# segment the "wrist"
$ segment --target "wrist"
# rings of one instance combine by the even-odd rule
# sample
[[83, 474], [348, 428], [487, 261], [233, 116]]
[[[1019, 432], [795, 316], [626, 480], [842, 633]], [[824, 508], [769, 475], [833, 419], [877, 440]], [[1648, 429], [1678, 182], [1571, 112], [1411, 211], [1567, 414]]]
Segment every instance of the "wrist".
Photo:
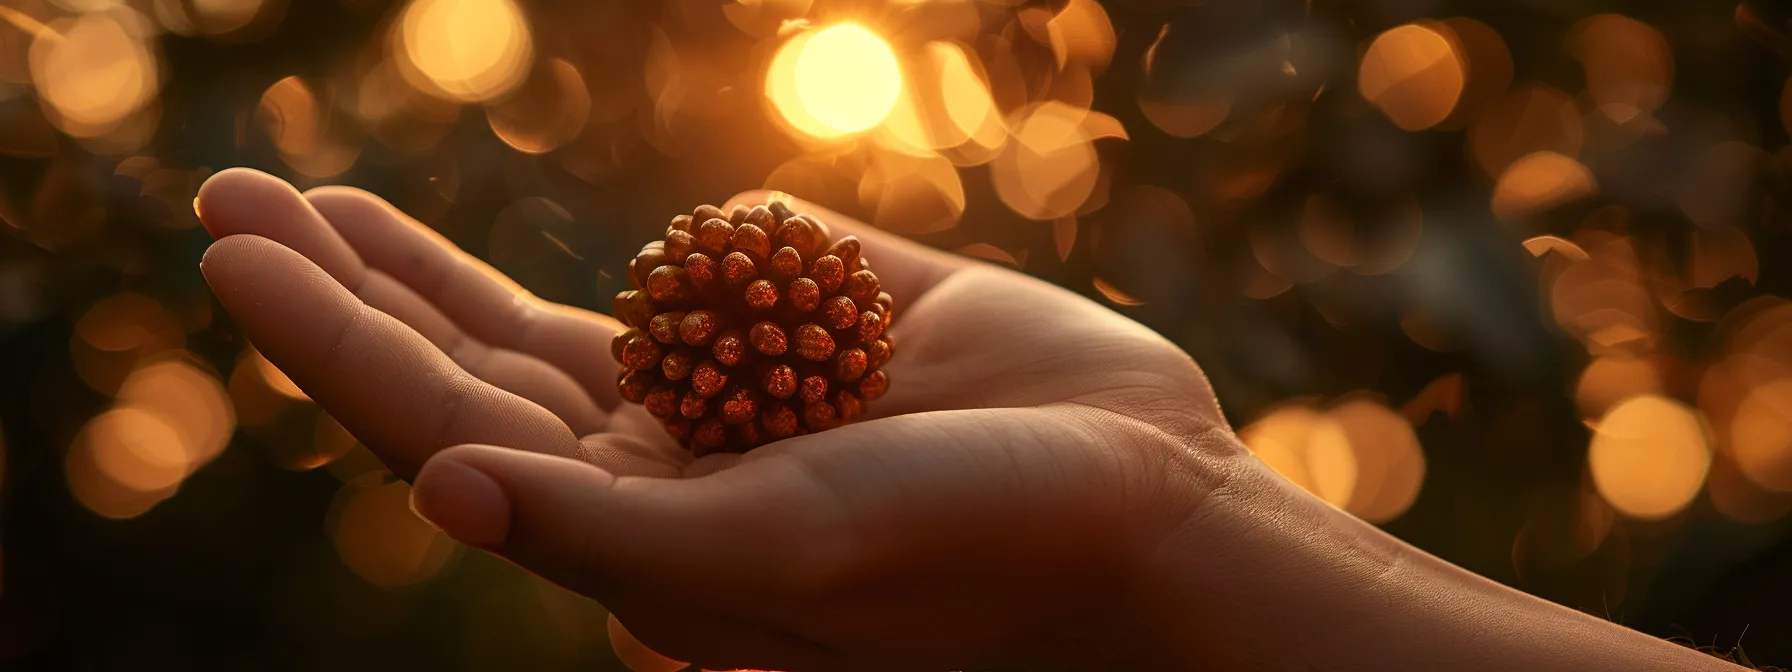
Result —
[[1142, 576], [1134, 597], [1141, 669], [1217, 669], [1692, 670], [1733, 670], [1738, 668], [1709, 656], [1513, 590], [1449, 564], [1302, 493], [1249, 458], [1189, 523], [1166, 541]]

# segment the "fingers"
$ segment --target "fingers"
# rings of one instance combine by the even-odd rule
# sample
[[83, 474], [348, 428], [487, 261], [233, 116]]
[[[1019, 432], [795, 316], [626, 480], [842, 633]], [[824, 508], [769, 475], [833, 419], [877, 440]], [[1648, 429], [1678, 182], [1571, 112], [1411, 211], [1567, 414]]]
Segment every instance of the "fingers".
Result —
[[288, 183], [263, 173], [245, 169], [223, 170], [203, 185], [196, 202], [206, 228], [218, 239], [245, 233], [270, 239], [304, 256], [373, 308], [399, 319], [436, 345], [466, 371], [503, 389], [521, 395], [551, 410], [579, 434], [599, 431], [604, 421], [602, 413], [582, 389], [564, 373], [533, 357], [489, 346], [467, 335], [428, 301], [381, 272], [368, 268], [360, 257]]
[[243, 331], [267, 357], [402, 477], [408, 477], [441, 447], [470, 442], [490, 442], [556, 455], [576, 457], [580, 446], [569, 428], [545, 408], [474, 378], [416, 332], [394, 318], [363, 303], [316, 264], [292, 250], [257, 235], [233, 235], [218, 241], [208, 250], [201, 267], [208, 283]]
[[600, 431], [606, 426], [606, 416], [580, 386], [566, 374], [544, 361], [512, 350], [492, 347], [465, 334], [437, 309], [410, 289], [380, 271], [368, 269], [361, 284], [354, 293], [368, 305], [397, 319], [416, 331], [469, 373], [501, 389], [515, 393], [539, 404], [558, 417], [579, 435]]
[[[872, 261], [871, 269], [878, 277], [885, 290], [891, 294], [899, 307], [917, 299], [941, 280], [969, 264], [964, 259], [877, 229], [853, 218], [809, 202], [792, 198], [788, 203], [793, 211], [813, 214], [827, 224], [835, 238], [853, 234], [861, 240], [864, 257]], [[737, 204], [754, 205], [765, 204], [774, 192], [766, 190], [743, 192], [730, 200], [722, 207], [725, 212]]]
[[345, 187], [323, 187], [307, 192], [306, 197], [367, 264], [390, 275], [417, 292], [475, 338], [494, 346], [516, 350], [544, 360], [571, 375], [603, 409], [611, 409], [620, 403], [615, 387], [617, 364], [603, 353], [622, 326], [612, 318], [577, 309], [538, 301], [494, 269], [456, 248], [452, 243], [368, 192]]
[[602, 469], [575, 462], [486, 446], [459, 446], [443, 452], [424, 466], [413, 491], [418, 511], [457, 540], [501, 555], [548, 579], [611, 605], [677, 601], [742, 610], [763, 608], [767, 596], [788, 600], [797, 594], [811, 567], [810, 556], [829, 547], [828, 523], [836, 514], [825, 491], [819, 491], [786, 461], [743, 467], [700, 479], [672, 480], [619, 477]]

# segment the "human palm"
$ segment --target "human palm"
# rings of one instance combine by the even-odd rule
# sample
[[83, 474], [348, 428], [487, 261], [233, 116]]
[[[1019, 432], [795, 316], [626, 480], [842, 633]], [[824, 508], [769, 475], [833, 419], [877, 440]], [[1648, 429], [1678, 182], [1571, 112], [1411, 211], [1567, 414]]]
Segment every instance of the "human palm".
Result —
[[[215, 176], [201, 191], [198, 211], [217, 240], [202, 264], [207, 279], [253, 344], [402, 477], [416, 479], [417, 507], [453, 535], [605, 603], [650, 647], [708, 666], [795, 669], [922, 669], [1004, 664], [1088, 664], [1090, 634], [1126, 628], [1120, 615], [1137, 606], [1131, 584], [1170, 534], [1185, 534], [1205, 498], [1242, 455], [1194, 362], [1154, 333], [1083, 298], [1033, 279], [921, 247], [805, 204], [839, 233], [855, 233], [897, 304], [890, 390], [860, 422], [767, 445], [748, 454], [690, 458], [641, 407], [619, 401], [608, 344], [621, 325], [609, 317], [543, 302], [371, 195], [342, 187], [299, 193], [265, 174], [235, 169]], [[742, 194], [734, 202], [764, 202], [761, 194]]]

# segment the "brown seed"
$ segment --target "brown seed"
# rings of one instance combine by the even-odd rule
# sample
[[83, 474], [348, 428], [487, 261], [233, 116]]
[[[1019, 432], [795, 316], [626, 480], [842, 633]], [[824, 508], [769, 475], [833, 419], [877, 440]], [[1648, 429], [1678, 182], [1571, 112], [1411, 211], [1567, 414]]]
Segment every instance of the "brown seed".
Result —
[[781, 403], [775, 403], [767, 406], [761, 413], [761, 425], [769, 436], [776, 438], [784, 438], [794, 435], [798, 428], [798, 419], [796, 414], [788, 405]]
[[694, 357], [686, 351], [680, 350], [667, 354], [662, 360], [661, 365], [662, 373], [669, 381], [680, 381], [689, 377], [696, 362]]
[[680, 400], [678, 392], [670, 386], [662, 384], [654, 388], [647, 396], [643, 403], [647, 411], [657, 418], [664, 419], [672, 416], [680, 411]]
[[687, 313], [674, 311], [662, 313], [654, 316], [649, 325], [649, 333], [661, 343], [674, 344], [680, 340], [679, 331], [680, 325]]
[[868, 356], [868, 368], [873, 369], [879, 369], [890, 360], [892, 353], [892, 345], [889, 339], [885, 338], [866, 344], [865, 349]]
[[867, 310], [875, 313], [886, 322], [887, 325], [889, 314], [889, 310], [885, 305], [874, 303], [867, 307]]
[[643, 403], [647, 395], [656, 383], [655, 376], [650, 372], [635, 370], [626, 370], [625, 374], [619, 379], [618, 388], [620, 396], [624, 399], [633, 403]]
[[690, 254], [686, 259], [684, 266], [685, 271], [693, 286], [701, 290], [706, 290], [714, 286], [718, 272], [718, 264], [709, 256], [699, 252]]
[[644, 286], [645, 272], [637, 273], [637, 268], [646, 268], [639, 265], [637, 259], [631, 259], [627, 266], [627, 273], [631, 289], [639, 289]]
[[862, 247], [860, 241], [854, 236], [848, 235], [836, 241], [824, 251], [824, 254], [835, 256], [843, 262], [845, 269], [857, 270], [857, 263], [860, 258]]
[[830, 255], [817, 258], [810, 266], [808, 276], [818, 284], [823, 294], [830, 294], [839, 289], [845, 277], [845, 267], [839, 258]]
[[815, 281], [808, 278], [798, 278], [791, 283], [787, 294], [791, 304], [797, 311], [804, 313], [813, 312], [818, 307], [821, 296], [820, 290]]
[[803, 417], [805, 426], [812, 431], [823, 431], [834, 426], [838, 418], [838, 411], [834, 406], [824, 401], [805, 403]]
[[835, 393], [832, 402], [842, 420], [851, 420], [861, 415], [864, 409], [863, 402], [856, 396], [847, 390], [840, 390]]
[[778, 290], [775, 284], [768, 280], [761, 279], [749, 284], [744, 293], [744, 299], [748, 306], [756, 310], [768, 310], [775, 306], [779, 297]]
[[826, 330], [816, 324], [805, 324], [798, 327], [795, 333], [795, 350], [799, 356], [810, 361], [819, 362], [827, 361], [834, 354], [836, 346], [833, 338]]
[[827, 300], [821, 308], [823, 323], [828, 327], [834, 329], [846, 329], [852, 327], [859, 319], [857, 308], [849, 298], [842, 296], [836, 296]]
[[721, 392], [727, 382], [728, 377], [719, 364], [712, 360], [704, 360], [695, 366], [690, 378], [692, 389], [701, 396], [707, 398]]
[[768, 207], [764, 205], [757, 205], [750, 210], [745, 218], [744, 223], [755, 226], [763, 231], [768, 231], [779, 223], [776, 218]]
[[747, 449], [761, 445], [764, 439], [756, 423], [750, 422], [751, 417], [747, 423], [730, 426], [729, 430], [731, 443], [743, 452]]
[[659, 267], [669, 263], [666, 253], [660, 248], [647, 248], [638, 254], [631, 266], [631, 277], [635, 279], [639, 286], [644, 286], [650, 273]]
[[886, 292], [879, 291], [874, 303], [882, 306], [888, 311], [893, 311], [893, 297]]
[[825, 377], [818, 375], [803, 377], [800, 383], [800, 396], [806, 402], [818, 402], [825, 399], [828, 389], [828, 383]]
[[676, 441], [682, 442], [688, 439], [691, 433], [693, 424], [692, 421], [681, 416], [675, 416], [666, 420], [663, 425], [668, 434]]
[[864, 376], [868, 367], [868, 357], [864, 350], [856, 348], [841, 350], [836, 356], [833, 363], [833, 372], [836, 379], [845, 382], [853, 382]]
[[719, 318], [715, 313], [705, 310], [698, 310], [686, 314], [680, 324], [679, 331], [681, 339], [687, 344], [693, 346], [708, 346], [722, 326]]
[[880, 285], [878, 278], [870, 270], [856, 272], [848, 276], [842, 288], [842, 293], [852, 298], [857, 305], [868, 305], [877, 301]]
[[689, 232], [694, 224], [694, 215], [682, 214], [672, 218], [669, 229]]
[[725, 424], [741, 424], [750, 422], [758, 412], [758, 405], [751, 390], [743, 387], [737, 387], [731, 389], [723, 398], [720, 415]]
[[695, 232], [696, 241], [699, 249], [719, 255], [726, 250], [734, 232], [731, 224], [724, 220], [718, 218], [708, 220], [701, 224]]
[[680, 230], [674, 230], [666, 235], [664, 252], [667, 256], [668, 263], [682, 264], [687, 256], [696, 248], [696, 242], [693, 234], [689, 232]]
[[752, 259], [765, 260], [771, 255], [770, 236], [761, 228], [751, 223], [746, 223], [737, 227], [733, 235], [730, 245], [732, 251], [747, 253]]
[[647, 287], [648, 294], [654, 301], [670, 302], [683, 300], [689, 297], [691, 289], [687, 272], [682, 267], [669, 265], [654, 270], [649, 276]]
[[741, 252], [731, 252], [723, 260], [721, 266], [721, 274], [725, 282], [732, 286], [738, 287], [750, 283], [757, 278], [758, 272], [754, 263], [747, 255]]
[[795, 394], [798, 385], [796, 375], [793, 369], [786, 365], [777, 365], [766, 370], [762, 377], [762, 387], [766, 393], [778, 399], [787, 399]]
[[747, 347], [746, 338], [737, 330], [729, 330], [722, 333], [716, 338], [712, 349], [712, 353], [717, 361], [730, 367], [739, 365], [745, 358], [747, 354]]
[[613, 314], [618, 320], [631, 327], [644, 328], [648, 326], [655, 311], [651, 298], [646, 291], [632, 290], [619, 293], [614, 299]]
[[795, 248], [787, 247], [781, 247], [772, 256], [768, 263], [767, 275], [769, 279], [781, 283], [788, 282], [798, 277], [802, 271], [802, 259], [799, 252]]
[[866, 311], [859, 316], [858, 327], [858, 342], [867, 344], [875, 341], [882, 335], [884, 328], [882, 319], [876, 312]]
[[623, 361], [624, 357], [625, 345], [641, 333], [639, 329], [635, 329], [631, 328], [617, 334], [612, 340], [611, 346], [613, 359], [619, 363]]
[[693, 391], [685, 393], [679, 404], [679, 413], [685, 417], [694, 420], [700, 419], [705, 415], [707, 408], [706, 400], [700, 395]]
[[822, 235], [814, 221], [809, 219], [805, 216], [799, 215], [784, 222], [775, 234], [775, 244], [794, 248], [805, 257], [812, 257], [819, 247], [817, 243], [817, 238]]
[[762, 321], [752, 326], [749, 333], [750, 341], [756, 351], [768, 356], [779, 356], [788, 351], [788, 339], [783, 329], [775, 323], [768, 321]]
[[777, 222], [781, 223], [794, 216], [794, 212], [789, 208], [788, 204], [782, 201], [772, 201], [767, 204], [767, 209], [771, 212]]
[[624, 367], [638, 371], [644, 371], [657, 367], [663, 352], [657, 343], [645, 334], [637, 332], [635, 337], [630, 340], [624, 347], [622, 363]]
[[696, 424], [692, 434], [692, 449], [693, 455], [700, 457], [717, 452], [726, 445], [727, 439], [726, 426], [717, 418], [710, 418]]
[[693, 211], [693, 218], [694, 224], [700, 224], [710, 219], [719, 218], [724, 218], [726, 214], [717, 206], [705, 204], [696, 207]]
[[865, 400], [874, 400], [882, 396], [888, 389], [888, 376], [884, 371], [878, 370], [871, 373], [860, 380], [857, 388], [861, 397]]
[[728, 219], [729, 223], [734, 226], [738, 226], [744, 222], [749, 210], [748, 206], [737, 204], [730, 212]]

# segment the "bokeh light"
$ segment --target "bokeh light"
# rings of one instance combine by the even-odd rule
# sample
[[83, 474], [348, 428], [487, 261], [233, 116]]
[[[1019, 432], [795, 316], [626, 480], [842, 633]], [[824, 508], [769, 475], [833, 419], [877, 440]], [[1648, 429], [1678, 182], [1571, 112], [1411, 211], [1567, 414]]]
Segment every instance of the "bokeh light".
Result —
[[[565, 3], [498, 0], [9, 0], [0, 9], [0, 380], [8, 520], [2, 624], [23, 605], [34, 619], [0, 640], [0, 668], [133, 667], [282, 666], [302, 647], [306, 666], [354, 670], [398, 664], [481, 669], [681, 669], [599, 623], [602, 607], [448, 541], [405, 509], [405, 487], [354, 435], [249, 344], [194, 270], [209, 240], [191, 206], [199, 184], [225, 166], [260, 167], [306, 189], [331, 182], [368, 188], [542, 298], [601, 311], [630, 281], [623, 262], [675, 212], [757, 186], [805, 199], [930, 247], [1012, 268], [1086, 296], [1150, 328], [1200, 361], [1228, 419], [1266, 465], [1322, 500], [1492, 579], [1656, 634], [1744, 644], [1756, 665], [1789, 665], [1776, 568], [1792, 513], [1792, 288], [1784, 271], [1792, 115], [1792, 31], [1769, 3], [1385, 3], [942, 0]], [[230, 633], [245, 613], [269, 618], [258, 637], [219, 649], [198, 633]], [[172, 590], [205, 610], [158, 610]], [[96, 551], [143, 562], [90, 562]]]
[[1423, 130], [1437, 125], [1447, 119], [1463, 93], [1466, 77], [1463, 63], [1450, 40], [1436, 29], [1409, 23], [1383, 33], [1372, 42], [1361, 63], [1358, 85], [1363, 97], [1376, 105], [1400, 128], [1410, 131]]
[[1599, 492], [1614, 508], [1628, 516], [1649, 520], [1666, 518], [1679, 512], [1691, 502], [1703, 486], [1711, 463], [1711, 455], [1703, 422], [1695, 411], [1676, 401], [1655, 395], [1641, 395], [1622, 401], [1599, 421], [1587, 456], [1592, 479]]
[[816, 138], [829, 138], [861, 132], [877, 126], [890, 114], [902, 92], [904, 76], [888, 41], [861, 25], [840, 24], [795, 36], [783, 45], [772, 61], [766, 81], [766, 93], [784, 119], [799, 131]]
[[427, 522], [417, 517], [409, 507], [410, 486], [402, 482], [386, 482], [382, 474], [371, 474], [342, 487], [331, 507], [332, 535], [339, 558], [356, 574], [371, 583], [384, 587], [403, 587], [426, 581], [436, 576], [458, 552], [460, 547]]
[[533, 36], [524, 13], [512, 0], [411, 0], [393, 28], [394, 47], [403, 73], [415, 86], [452, 100], [467, 102], [487, 101], [508, 93], [523, 81], [534, 58]]
[[142, 17], [122, 7], [116, 11], [91, 13], [44, 28], [33, 42], [30, 51], [31, 71], [47, 113], [62, 131], [76, 137], [89, 138], [115, 131], [128, 119], [151, 103], [161, 88], [157, 61], [144, 40]]

